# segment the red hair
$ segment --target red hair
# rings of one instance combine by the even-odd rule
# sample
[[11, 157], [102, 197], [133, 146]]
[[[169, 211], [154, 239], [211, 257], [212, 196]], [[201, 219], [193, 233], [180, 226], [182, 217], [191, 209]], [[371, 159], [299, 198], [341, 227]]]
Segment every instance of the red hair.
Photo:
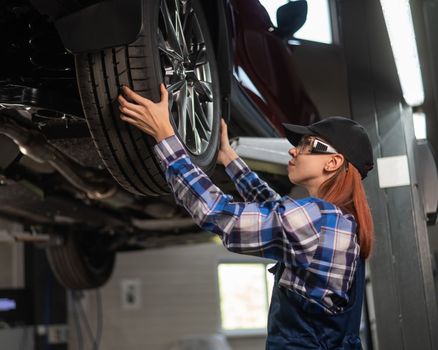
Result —
[[349, 163], [346, 167], [342, 166], [338, 170], [336, 174], [324, 182], [320, 187], [318, 193], [319, 197], [337, 206], [343, 211], [354, 215], [358, 225], [358, 237], [360, 248], [360, 254], [362, 258], [367, 259], [371, 253], [374, 237], [374, 228], [371, 213], [361, 179], [361, 176], [356, 168]]

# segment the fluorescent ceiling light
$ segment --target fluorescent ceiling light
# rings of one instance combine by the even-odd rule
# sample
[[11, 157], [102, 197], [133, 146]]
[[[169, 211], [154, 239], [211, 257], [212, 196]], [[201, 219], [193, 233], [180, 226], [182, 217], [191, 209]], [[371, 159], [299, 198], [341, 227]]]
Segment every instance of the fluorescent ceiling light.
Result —
[[418, 106], [423, 104], [424, 100], [424, 91], [419, 60], [418, 55], [414, 30], [410, 7], [409, 0], [380, 0], [389, 37], [404, 98], [407, 104], [411, 106]]
[[425, 114], [422, 112], [414, 112], [413, 115], [414, 132], [417, 140], [422, 140], [427, 139], [426, 120]]

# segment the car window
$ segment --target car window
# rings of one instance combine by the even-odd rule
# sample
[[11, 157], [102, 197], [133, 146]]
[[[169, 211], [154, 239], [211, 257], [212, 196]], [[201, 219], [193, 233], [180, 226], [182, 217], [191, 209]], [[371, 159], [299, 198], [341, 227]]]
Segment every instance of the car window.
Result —
[[[328, 0], [307, 0], [308, 6], [308, 13], [306, 22], [301, 29], [296, 32], [294, 38], [330, 44], [333, 43], [331, 19], [331, 14]], [[289, 0], [259, 0], [261, 4], [265, 7], [269, 15], [274, 26], [277, 26], [276, 12], [279, 7], [289, 2]]]

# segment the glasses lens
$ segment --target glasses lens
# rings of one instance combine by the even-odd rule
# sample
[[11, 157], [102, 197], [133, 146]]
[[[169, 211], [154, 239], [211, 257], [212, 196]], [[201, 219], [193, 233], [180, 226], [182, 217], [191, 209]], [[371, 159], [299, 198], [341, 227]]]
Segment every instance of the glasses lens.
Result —
[[311, 152], [312, 138], [308, 137], [303, 137], [298, 144], [296, 148], [297, 148], [298, 154], [306, 154]]

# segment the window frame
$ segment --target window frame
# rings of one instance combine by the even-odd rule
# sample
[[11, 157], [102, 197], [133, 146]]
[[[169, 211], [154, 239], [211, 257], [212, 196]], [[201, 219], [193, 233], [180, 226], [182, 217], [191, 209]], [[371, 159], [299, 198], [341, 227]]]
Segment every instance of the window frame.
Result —
[[[289, 44], [293, 46], [298, 45], [313, 45], [330, 46], [334, 45], [338, 46], [341, 44], [340, 31], [339, 25], [337, 21], [338, 16], [338, 12], [336, 4], [336, 1], [332, 0], [327, 0], [329, 16], [329, 21], [331, 33], [332, 41], [331, 43], [327, 43], [313, 40], [304, 39], [293, 37], [287, 39]], [[288, 0], [289, 3], [294, 0]], [[272, 23], [272, 19], [271, 15], [270, 17]], [[260, 3], [262, 6], [264, 4]]]
[[[267, 270], [269, 265], [274, 265], [277, 261], [268, 259], [249, 256], [245, 256], [241, 259], [226, 258], [217, 260], [216, 269], [216, 277], [218, 301], [219, 327], [220, 332], [229, 338], [252, 337], [263, 337], [267, 335], [267, 320], [271, 300], [272, 290], [269, 290], [270, 284], [268, 281], [269, 273]], [[266, 326], [263, 328], [241, 329], [227, 329], [223, 328], [223, 318], [221, 304], [220, 278], [219, 271], [219, 266], [222, 264], [253, 265], [264, 265], [265, 269], [265, 277], [264, 281], [266, 294]]]

